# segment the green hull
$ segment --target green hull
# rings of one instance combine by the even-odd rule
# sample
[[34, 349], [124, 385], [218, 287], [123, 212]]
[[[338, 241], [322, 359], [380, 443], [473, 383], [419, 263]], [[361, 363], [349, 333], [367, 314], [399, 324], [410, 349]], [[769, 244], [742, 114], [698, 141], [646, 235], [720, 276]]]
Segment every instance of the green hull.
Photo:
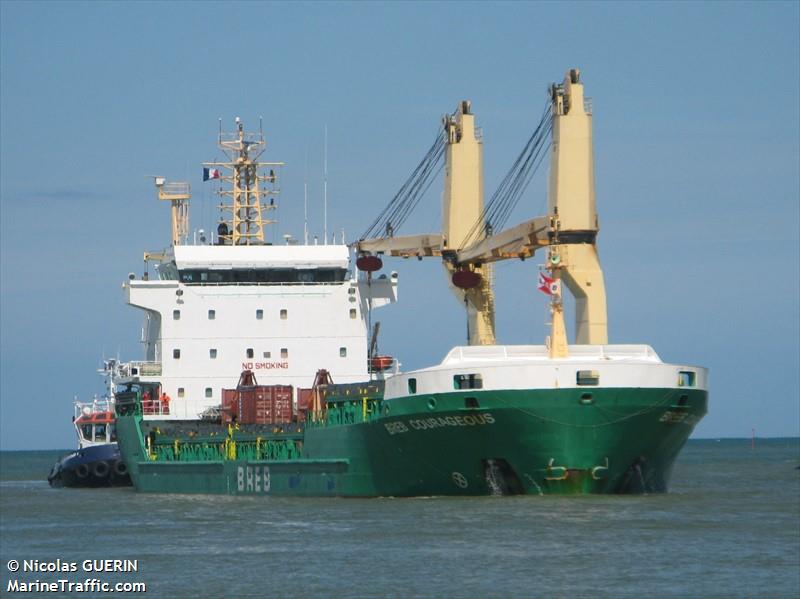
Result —
[[411, 396], [370, 404], [371, 412], [353, 402], [350, 412], [322, 423], [309, 422], [301, 432], [260, 435], [256, 441], [244, 431], [222, 431], [214, 444], [195, 437], [169, 437], [160, 440], [160, 454], [147, 444], [155, 423], [143, 423], [137, 412], [120, 413], [116, 421], [119, 444], [136, 489], [143, 492], [301, 496], [415, 496], [446, 495], [630, 493], [666, 491], [674, 461], [694, 427], [707, 411], [707, 391], [696, 389], [593, 388], [590, 398], [580, 389], [493, 391], [488, 390]]

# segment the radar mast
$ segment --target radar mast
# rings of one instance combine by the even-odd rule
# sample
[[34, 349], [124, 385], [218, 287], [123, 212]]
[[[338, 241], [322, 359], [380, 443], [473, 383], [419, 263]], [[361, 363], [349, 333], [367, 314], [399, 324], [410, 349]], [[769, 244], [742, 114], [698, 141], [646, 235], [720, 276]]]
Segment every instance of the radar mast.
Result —
[[[264, 226], [278, 221], [265, 217], [268, 213], [276, 208], [275, 199], [279, 192], [277, 175], [273, 167], [283, 166], [284, 162], [263, 162], [257, 161], [266, 148], [262, 129], [257, 133], [246, 133], [242, 121], [236, 117], [236, 130], [232, 133], [222, 132], [221, 120], [218, 145], [228, 159], [228, 162], [209, 162], [203, 163], [205, 167], [223, 168], [230, 172], [225, 174], [215, 171], [215, 176], [230, 187], [217, 190], [217, 194], [224, 198], [231, 198], [229, 203], [220, 203], [219, 207], [223, 214], [218, 229], [219, 243], [223, 245], [261, 245], [266, 243], [264, 236]], [[260, 171], [269, 167], [269, 171], [264, 170], [264, 175]]]

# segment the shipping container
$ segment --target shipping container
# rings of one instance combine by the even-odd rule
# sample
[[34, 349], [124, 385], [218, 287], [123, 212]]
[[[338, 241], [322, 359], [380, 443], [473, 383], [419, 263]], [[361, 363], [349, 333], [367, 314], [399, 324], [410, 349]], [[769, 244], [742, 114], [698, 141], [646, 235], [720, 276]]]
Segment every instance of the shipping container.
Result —
[[241, 424], [271, 424], [292, 422], [293, 416], [293, 386], [273, 385], [275, 386], [263, 386], [241, 387], [235, 390], [223, 390], [223, 422], [228, 423], [235, 421]]

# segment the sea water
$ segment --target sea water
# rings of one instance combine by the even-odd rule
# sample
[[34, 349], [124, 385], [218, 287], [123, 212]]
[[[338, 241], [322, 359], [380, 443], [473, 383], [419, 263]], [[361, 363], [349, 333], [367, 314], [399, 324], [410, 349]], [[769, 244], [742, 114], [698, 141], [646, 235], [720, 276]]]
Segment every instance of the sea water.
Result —
[[[8, 584], [39, 581], [37, 596], [57, 596], [41, 591], [41, 585], [61, 580], [83, 584], [90, 580], [108, 583], [144, 583], [150, 597], [648, 597], [743, 597], [798, 598], [800, 587], [800, 439], [748, 440], [690, 440], [678, 459], [669, 493], [637, 496], [534, 496], [455, 498], [302, 499], [138, 494], [130, 488], [87, 490], [50, 488], [44, 478], [61, 452], [3, 452], [0, 456], [0, 595], [11, 597]], [[113, 571], [116, 563], [103, 560], [135, 565], [135, 571]], [[10, 560], [18, 562], [20, 571], [9, 572]], [[74, 571], [46, 571], [65, 564]]]

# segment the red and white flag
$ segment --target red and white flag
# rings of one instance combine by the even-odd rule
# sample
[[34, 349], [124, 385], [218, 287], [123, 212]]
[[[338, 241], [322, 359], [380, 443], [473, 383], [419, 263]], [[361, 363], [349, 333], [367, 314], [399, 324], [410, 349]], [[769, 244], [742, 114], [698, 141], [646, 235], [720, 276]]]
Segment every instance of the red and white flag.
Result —
[[544, 293], [550, 295], [560, 295], [560, 282], [557, 280], [546, 275], [540, 271], [538, 281], [538, 289]]

